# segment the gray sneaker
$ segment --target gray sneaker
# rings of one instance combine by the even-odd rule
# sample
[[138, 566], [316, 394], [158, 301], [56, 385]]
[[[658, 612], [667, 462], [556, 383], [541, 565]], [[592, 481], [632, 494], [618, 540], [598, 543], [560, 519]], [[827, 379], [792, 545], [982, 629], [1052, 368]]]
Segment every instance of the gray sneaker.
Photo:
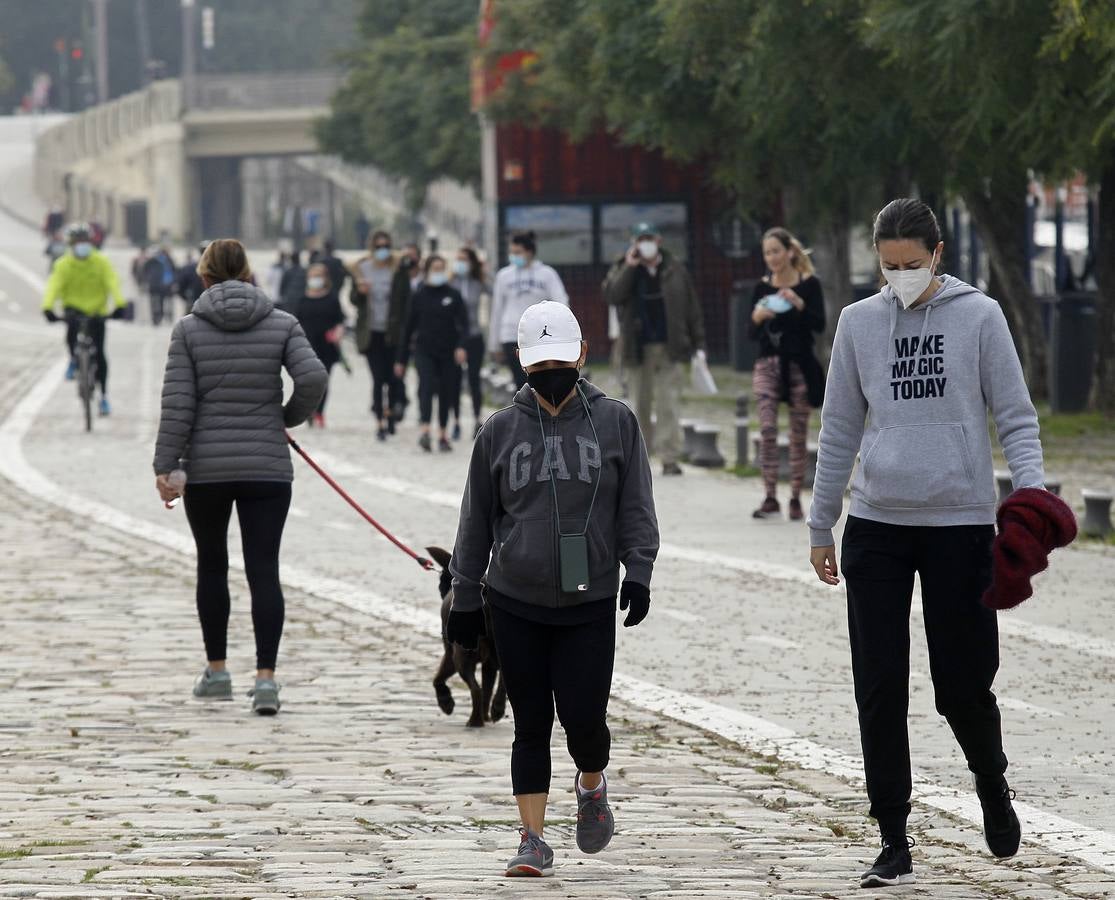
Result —
[[229, 671], [213, 672], [207, 667], [204, 671], [195, 681], [192, 691], [194, 697], [200, 699], [232, 700], [232, 682]]
[[279, 687], [275, 681], [271, 679], [256, 678], [254, 689], [248, 693], [252, 698], [252, 709], [256, 714], [269, 716], [277, 714], [281, 706], [279, 698]]
[[578, 805], [576, 835], [577, 846], [583, 853], [592, 854], [602, 851], [610, 842], [614, 833], [614, 818], [607, 799], [607, 786], [603, 776], [599, 787], [592, 791], [583, 791], [580, 787], [580, 772], [575, 778], [575, 791]]
[[538, 834], [520, 828], [521, 841], [517, 855], [508, 862], [505, 873], [509, 877], [538, 877], [553, 876], [554, 853]]

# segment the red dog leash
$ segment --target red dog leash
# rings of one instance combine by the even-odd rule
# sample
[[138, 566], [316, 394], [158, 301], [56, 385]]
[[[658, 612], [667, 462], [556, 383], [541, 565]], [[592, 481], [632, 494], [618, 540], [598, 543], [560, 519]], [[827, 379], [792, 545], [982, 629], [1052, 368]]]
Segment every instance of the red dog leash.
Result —
[[416, 561], [424, 570], [433, 571], [435, 566], [432, 560], [420, 556], [402, 542], [379, 523], [368, 513], [327, 473], [306, 453], [291, 435], [287, 431], [286, 436], [291, 446], [307, 463], [315, 472], [319, 475], [351, 506], [370, 524], [399, 549]]

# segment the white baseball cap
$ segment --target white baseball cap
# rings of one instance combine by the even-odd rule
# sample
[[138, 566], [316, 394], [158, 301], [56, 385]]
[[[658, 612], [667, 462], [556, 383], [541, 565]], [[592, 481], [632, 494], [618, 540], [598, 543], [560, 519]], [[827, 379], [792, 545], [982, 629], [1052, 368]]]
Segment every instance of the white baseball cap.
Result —
[[522, 315], [518, 327], [519, 364], [524, 368], [544, 361], [553, 360], [565, 362], [578, 362], [582, 352], [582, 333], [578, 321], [568, 306], [559, 302], [547, 300], [530, 306]]

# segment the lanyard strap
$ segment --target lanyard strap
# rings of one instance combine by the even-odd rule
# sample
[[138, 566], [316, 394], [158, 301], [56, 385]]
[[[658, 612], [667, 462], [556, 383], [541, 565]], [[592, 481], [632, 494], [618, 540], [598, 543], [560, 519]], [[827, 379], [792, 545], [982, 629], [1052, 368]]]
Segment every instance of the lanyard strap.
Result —
[[[569, 536], [586, 535], [596, 500], [603, 472], [603, 461], [602, 450], [596, 429], [589, 408], [587, 398], [578, 382], [575, 388], [581, 400], [601, 457], [598, 475], [582, 531], [571, 535], [564, 534], [561, 529], [561, 521], [554, 468], [551, 460], [548, 467], [554, 502], [555, 517], [558, 536]], [[536, 409], [543, 442], [544, 463], [547, 459], [547, 450], [546, 435], [541, 412], [541, 406], [536, 397]], [[553, 453], [558, 452], [555, 439]]]

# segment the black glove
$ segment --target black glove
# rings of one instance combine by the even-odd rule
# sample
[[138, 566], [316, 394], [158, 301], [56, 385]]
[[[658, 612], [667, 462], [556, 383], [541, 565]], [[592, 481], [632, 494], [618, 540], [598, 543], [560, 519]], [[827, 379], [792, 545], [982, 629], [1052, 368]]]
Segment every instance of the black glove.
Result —
[[478, 648], [479, 638], [486, 633], [483, 609], [467, 611], [451, 609], [446, 626], [446, 636], [450, 643], [455, 644], [466, 650], [474, 650]]
[[630, 606], [630, 611], [622, 624], [626, 627], [631, 627], [639, 624], [645, 619], [649, 611], [650, 599], [650, 592], [648, 587], [632, 581], [624, 581], [621, 587], [619, 605], [620, 610], [627, 610]]
[[59, 321], [60, 317], [55, 313], [53, 309], [44, 309], [43, 312], [45, 319], [50, 323], [55, 323]]
[[126, 307], [121, 306], [115, 308], [111, 314], [110, 318], [118, 320], [126, 319]]

